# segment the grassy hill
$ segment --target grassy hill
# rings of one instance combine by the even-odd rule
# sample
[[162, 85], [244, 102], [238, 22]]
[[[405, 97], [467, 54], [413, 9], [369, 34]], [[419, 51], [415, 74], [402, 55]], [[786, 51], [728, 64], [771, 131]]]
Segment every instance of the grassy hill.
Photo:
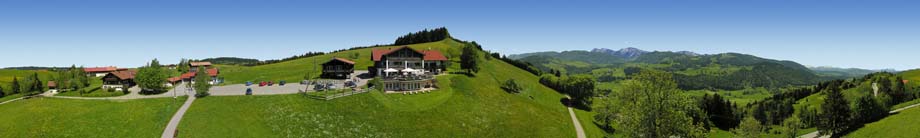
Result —
[[171, 116], [178, 110], [185, 98], [179, 98], [177, 102], [171, 98], [132, 100], [83, 100], [48, 98], [31, 98], [0, 105], [0, 123], [0, 137], [159, 137]]
[[649, 68], [666, 71], [674, 74], [674, 78], [682, 89], [689, 90], [719, 89], [724, 90], [740, 90], [748, 88], [764, 87], [777, 88], [789, 86], [796, 86], [814, 84], [826, 78], [820, 77], [806, 67], [795, 62], [762, 58], [751, 55], [735, 53], [728, 53], [705, 55], [695, 55], [673, 52], [652, 52], [644, 54], [633, 59], [625, 59], [604, 53], [584, 51], [566, 51], [562, 52], [546, 52], [530, 53], [511, 56], [532, 64], [543, 71], [558, 70], [566, 74], [595, 73], [598, 69], [615, 70], [622, 70], [635, 67], [644, 68]]
[[846, 137], [859, 138], [912, 138], [920, 136], [920, 126], [920, 120], [916, 119], [920, 116], [920, 108], [914, 108], [912, 109], [905, 110], [899, 113], [885, 118], [876, 122], [871, 123], [867, 124], [863, 127], [847, 135]]
[[[309, 73], [312, 73], [312, 77], [320, 76], [321, 70], [320, 64], [329, 61], [334, 57], [345, 58], [356, 62], [355, 70], [368, 70], [366, 69], [374, 64], [370, 59], [372, 48], [363, 48], [365, 49], [350, 50], [311, 57], [298, 59], [290, 61], [264, 65], [248, 67], [244, 66], [218, 65], [221, 69], [221, 77], [224, 77], [227, 84], [239, 84], [248, 81], [277, 81], [284, 80], [290, 82], [298, 82], [304, 79], [304, 76]], [[428, 43], [409, 45], [410, 47], [421, 50], [430, 48], [442, 51], [448, 58], [455, 57], [459, 57], [462, 50], [458, 48], [464, 44], [448, 39], [441, 41]], [[389, 47], [375, 47], [378, 48], [393, 48], [397, 46]]]
[[28, 76], [33, 75], [33, 73], [38, 73], [39, 77], [42, 81], [46, 81], [52, 78], [53, 74], [55, 74], [51, 71], [43, 70], [27, 70], [7, 69], [0, 69], [0, 84], [4, 89], [4, 91], [9, 91], [9, 85], [12, 81], [14, 76], [18, 78], [21, 81], [27, 77]]
[[[441, 75], [437, 78], [441, 87], [439, 91], [419, 95], [385, 94], [375, 91], [327, 101], [310, 99], [300, 95], [248, 96], [208, 97], [197, 100], [189, 110], [179, 128], [181, 132], [196, 132], [194, 133], [180, 133], [181, 137], [246, 137], [250, 136], [267, 137], [518, 137], [575, 137], [574, 129], [566, 109], [560, 102], [564, 96], [538, 83], [538, 77], [499, 60], [482, 58], [481, 71], [474, 77], [456, 74]], [[334, 53], [326, 55], [267, 65], [252, 67], [224, 66], [230, 68], [222, 71], [228, 82], [237, 83], [249, 80], [272, 79], [293, 81], [302, 79], [304, 74], [317, 64], [314, 60], [322, 63], [333, 56], [344, 57], [355, 52], [360, 53], [358, 58], [353, 58], [357, 63], [356, 68], [361, 69], [371, 65], [369, 48]], [[450, 40], [410, 45], [410, 47], [421, 49], [431, 48], [441, 50], [451, 57], [459, 57], [462, 43]], [[511, 94], [503, 91], [498, 84], [512, 78], [517, 80], [526, 90], [518, 94]], [[455, 63], [447, 70], [459, 71], [459, 63]], [[456, 62], [459, 58], [450, 58]]]

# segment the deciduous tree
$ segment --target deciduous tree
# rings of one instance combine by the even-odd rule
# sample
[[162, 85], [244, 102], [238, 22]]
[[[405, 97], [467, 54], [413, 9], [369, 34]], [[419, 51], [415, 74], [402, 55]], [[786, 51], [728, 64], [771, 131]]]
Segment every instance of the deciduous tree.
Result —
[[698, 109], [695, 105], [693, 100], [682, 94], [681, 90], [677, 89], [677, 84], [671, 79], [671, 75], [658, 71], [642, 71], [629, 80], [625, 81], [622, 87], [622, 91], [618, 92], [615, 101], [617, 106], [613, 106], [618, 114], [615, 120], [618, 129], [623, 129], [617, 132], [623, 132], [626, 137], [645, 138], [678, 137], [705, 137], [705, 130], [702, 125], [694, 122], [691, 114], [699, 111], [693, 111]]
[[468, 73], [473, 74], [479, 71], [478, 62], [478, 52], [473, 46], [469, 45], [468, 45], [463, 48], [463, 50], [461, 56], [461, 69], [465, 69]]

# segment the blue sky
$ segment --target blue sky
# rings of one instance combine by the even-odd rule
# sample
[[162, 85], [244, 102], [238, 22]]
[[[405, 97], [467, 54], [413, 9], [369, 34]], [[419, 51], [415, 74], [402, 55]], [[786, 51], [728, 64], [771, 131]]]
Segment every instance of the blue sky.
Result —
[[636, 47], [641, 49], [674, 51], [687, 50], [707, 54], [729, 52], [745, 53], [773, 59], [792, 60], [806, 65], [867, 68], [872, 69], [892, 68], [901, 70], [919, 68], [920, 28], [920, 3], [911, 1], [830, 0], [702, 0], [698, 1], [684, 0], [665, 1], [651, 0], [597, 1], [527, 1], [523, 0], [505, 1], [415, 1], [409, 0], [387, 1], [367, 1], [223, 0], [0, 0], [0, 67], [23, 66], [67, 66], [72, 65], [138, 67], [155, 58], [167, 63], [177, 62], [181, 58], [200, 58], [229, 56], [262, 59], [276, 59], [312, 51], [328, 51], [356, 46], [391, 43], [398, 36], [423, 29], [446, 26], [456, 38], [477, 41], [487, 49], [508, 54], [543, 51], [576, 50], [588, 50], [592, 48], [611, 48]]

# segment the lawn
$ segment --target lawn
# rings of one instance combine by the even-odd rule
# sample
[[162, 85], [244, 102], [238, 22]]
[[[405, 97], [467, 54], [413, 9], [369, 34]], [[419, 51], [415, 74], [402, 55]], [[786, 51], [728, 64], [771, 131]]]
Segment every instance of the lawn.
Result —
[[905, 110], [894, 115], [885, 118], [881, 120], [876, 122], [870, 123], [859, 129], [847, 135], [846, 137], [861, 138], [914, 138], [920, 136], [920, 119], [916, 119], [920, 116], [920, 108], [910, 108], [912, 109]]
[[132, 100], [84, 100], [49, 98], [31, 98], [0, 105], [0, 113], [4, 113], [0, 118], [0, 132], [0, 137], [159, 137], [168, 121], [185, 99], [181, 98], [177, 101], [171, 98]]
[[93, 77], [95, 78], [90, 78], [90, 86], [82, 89], [86, 89], [86, 93], [80, 94], [80, 90], [73, 91], [61, 92], [55, 95], [56, 96], [62, 96], [83, 97], [110, 97], [121, 96], [127, 94], [127, 93], [119, 91], [110, 92], [103, 89], [101, 89], [102, 84], [102, 80], [99, 78]]
[[0, 97], [0, 102], [2, 102], [18, 98], [23, 97], [23, 94], [10, 94], [12, 95], [7, 95], [3, 97]]
[[[181, 137], [575, 137], [575, 131], [567, 111], [560, 101], [564, 96], [538, 83], [538, 77], [498, 60], [489, 60], [483, 59], [481, 65], [482, 69], [475, 78], [456, 74], [438, 76], [440, 90], [425, 94], [406, 95], [400, 94], [385, 94], [375, 91], [336, 99], [328, 101], [311, 99], [299, 94], [259, 96], [217, 96], [198, 99], [189, 110], [179, 127]], [[505, 93], [497, 84], [512, 77], [523, 85], [525, 90], [518, 94]], [[450, 69], [456, 69], [457, 63]], [[432, 47], [445, 47], [436, 45]]]

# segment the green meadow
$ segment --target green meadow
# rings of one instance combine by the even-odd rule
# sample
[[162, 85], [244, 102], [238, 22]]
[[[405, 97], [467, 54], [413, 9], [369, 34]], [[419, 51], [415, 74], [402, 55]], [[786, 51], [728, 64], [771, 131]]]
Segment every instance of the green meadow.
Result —
[[85, 100], [50, 98], [31, 98], [0, 105], [0, 113], [4, 113], [0, 118], [0, 133], [0, 137], [159, 137], [171, 116], [176, 112], [181, 104], [186, 98], [176, 99], [168, 98], [133, 100]]
[[[575, 137], [575, 131], [567, 111], [560, 101], [564, 96], [540, 84], [536, 76], [496, 59], [488, 59], [482, 58], [480, 63], [481, 71], [474, 77], [456, 74], [441, 75], [437, 78], [440, 89], [431, 93], [407, 95], [401, 94], [385, 94], [377, 91], [349, 96], [328, 101], [308, 98], [301, 94], [262, 96], [215, 96], [198, 99], [189, 110], [179, 127], [181, 137]], [[231, 79], [229, 74], [227, 79], [236, 82], [259, 78], [274, 74], [252, 75], [265, 70], [291, 70], [305, 66], [314, 58], [327, 59], [328, 55], [257, 67], [242, 68], [233, 74], [251, 74]], [[514, 94], [504, 92], [497, 84], [511, 78], [518, 80], [524, 89], [522, 93]], [[418, 48], [429, 47], [443, 49], [459, 49], [458, 43], [450, 41], [411, 45]], [[370, 57], [357, 61], [360, 65], [369, 65]], [[456, 63], [450, 69], [455, 72], [459, 68]], [[303, 76], [293, 76], [288, 79], [299, 80]], [[369, 49], [360, 49], [356, 51], [369, 51]]]

